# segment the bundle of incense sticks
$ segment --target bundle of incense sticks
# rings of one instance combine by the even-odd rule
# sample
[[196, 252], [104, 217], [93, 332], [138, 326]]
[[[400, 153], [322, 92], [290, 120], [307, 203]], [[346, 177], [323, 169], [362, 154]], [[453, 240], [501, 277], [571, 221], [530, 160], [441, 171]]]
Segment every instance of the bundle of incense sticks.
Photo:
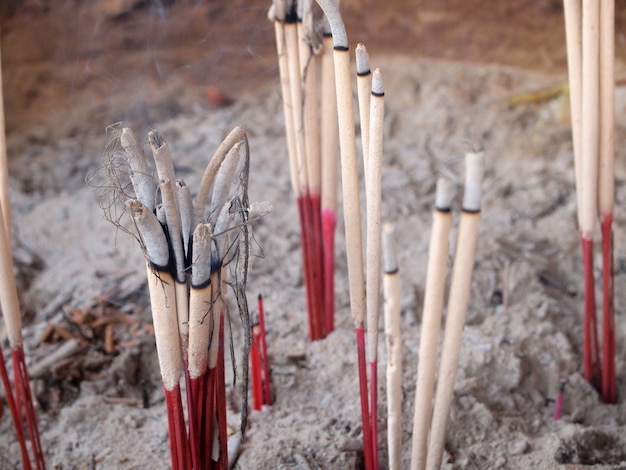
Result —
[[[131, 215], [138, 239], [145, 253], [157, 351], [166, 399], [172, 469], [228, 468], [224, 358], [224, 300], [227, 279], [233, 287], [246, 334], [243, 359], [246, 363], [252, 338], [245, 290], [249, 261], [249, 223], [254, 217], [254, 211], [268, 212], [267, 204], [249, 206], [247, 193], [249, 165], [249, 152], [246, 134], [242, 127], [236, 127], [222, 142], [209, 162], [194, 201], [188, 187], [175, 177], [173, 158], [167, 142], [155, 130], [149, 133], [148, 138], [154, 161], [156, 177], [135, 134], [128, 128], [123, 128], [119, 135], [123, 161], [136, 196], [125, 201]], [[247, 420], [247, 396], [248, 366], [245, 362], [243, 374], [242, 434]], [[180, 382], [183, 372], [186, 380], [188, 421], [188, 435], [182, 403]], [[112, 165], [119, 173], [121, 165]]]
[[[372, 74], [370, 83], [369, 60], [364, 46], [358, 45], [357, 68], [360, 96], [360, 115], [369, 117], [361, 121], [361, 133], [364, 144], [363, 158], [365, 173], [367, 225], [367, 278], [364, 278], [358, 168], [354, 117], [352, 98], [352, 81], [347, 33], [337, 5], [334, 0], [317, 0], [331, 28], [333, 43], [333, 54], [342, 176], [344, 220], [351, 309], [355, 324], [365, 462], [366, 470], [378, 468], [377, 397], [378, 384], [377, 379], [378, 320], [380, 306], [381, 260], [381, 188], [384, 106], [384, 86], [382, 74], [377, 68]], [[365, 323], [367, 312], [367, 354], [370, 366], [369, 394], [366, 358]], [[367, 281], [367, 297], [364, 289]]]
[[[578, 220], [583, 257], [584, 278], [583, 351], [583, 371], [585, 378], [599, 390], [604, 401], [608, 403], [615, 403], [616, 399], [613, 273], [613, 237], [612, 228], [614, 197], [614, 38], [615, 6], [612, 0], [564, 0], [574, 159], [577, 192]], [[598, 214], [601, 222], [603, 271], [602, 364], [600, 364], [600, 353], [597, 330], [594, 274], [593, 269], [593, 240]]]
[[337, 163], [338, 144], [334, 74], [334, 64], [332, 60], [332, 40], [328, 26], [324, 27], [323, 39], [319, 39], [314, 26], [310, 0], [274, 0], [268, 17], [274, 22], [291, 178], [299, 212], [304, 278], [307, 301], [309, 336], [312, 341], [323, 338], [334, 329], [334, 235], [336, 223]]
[[[21, 313], [13, 270], [11, 231], [11, 213], [8, 182], [8, 165], [6, 143], [2, 83], [2, 73], [0, 64], [0, 306], [5, 324], [11, 352], [14, 379], [12, 385], [5, 365], [4, 356], [0, 347], [0, 379], [5, 390], [9, 409], [13, 422], [20, 450], [23, 468], [28, 469], [32, 468], [45, 469], [44, 453], [41, 444], [36, 416], [24, 352], [22, 334]], [[32, 465], [27, 446], [26, 436], [30, 437], [33, 461]]]
[[450, 207], [453, 194], [452, 184], [444, 178], [438, 181], [433, 223], [429, 253], [419, 356], [420, 360], [418, 370], [414, 416], [411, 469], [440, 469], [461, 345], [462, 335], [469, 299], [475, 255], [481, 204], [481, 188], [483, 169], [483, 153], [479, 152], [466, 154], [466, 174], [464, 195], [448, 302], [448, 308], [437, 383], [435, 390], [435, 374], [438, 344], [444, 300], [445, 282], [447, 270], [448, 242], [451, 223]]

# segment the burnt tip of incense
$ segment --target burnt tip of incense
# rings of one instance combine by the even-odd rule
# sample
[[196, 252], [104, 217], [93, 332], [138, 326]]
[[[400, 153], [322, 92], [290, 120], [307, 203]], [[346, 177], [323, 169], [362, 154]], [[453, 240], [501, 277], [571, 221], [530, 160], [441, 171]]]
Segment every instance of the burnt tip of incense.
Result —
[[481, 190], [484, 168], [484, 152], [470, 152], [466, 154], [466, 167], [465, 186], [463, 202], [463, 211], [469, 213], [480, 213], [482, 193], [482, 188]]
[[396, 250], [395, 229], [393, 224], [389, 223], [385, 223], [383, 227], [382, 238], [382, 250], [383, 272], [386, 274], [394, 274], [399, 271]]
[[125, 202], [130, 211], [146, 251], [147, 257], [150, 263], [158, 270], [165, 270], [170, 264], [170, 253], [168, 241], [162, 226], [156, 216], [143, 204], [137, 200], [132, 199]]
[[164, 138], [155, 130], [148, 132], [148, 134], [149, 142], [152, 148], [158, 149], [164, 146], [166, 142]]
[[453, 182], [449, 179], [444, 177], [440, 177], [437, 181], [436, 188], [435, 207], [437, 211], [444, 212], [450, 212], [451, 203], [454, 195], [454, 186]]
[[268, 12], [268, 17], [271, 21], [275, 21], [284, 22], [286, 14], [286, 4], [285, 0], [274, 0]]
[[316, 0], [318, 4], [323, 11], [329, 23], [332, 33], [335, 51], [347, 51], [349, 45], [345, 26], [335, 0]]
[[372, 80], [372, 95], [375, 96], [380, 97], [384, 96], [384, 82], [382, 73], [379, 68], [376, 68], [373, 73]]
[[284, 5], [284, 22], [288, 24], [293, 24], [298, 22], [297, 1], [286, 0], [288, 1], [283, 0], [282, 2]]
[[258, 294], [258, 299], [260, 302], [263, 298], [262, 294]]
[[356, 62], [356, 70], [358, 76], [367, 76], [371, 73], [370, 66], [369, 55], [364, 44], [362, 43], [358, 43], [355, 50]]

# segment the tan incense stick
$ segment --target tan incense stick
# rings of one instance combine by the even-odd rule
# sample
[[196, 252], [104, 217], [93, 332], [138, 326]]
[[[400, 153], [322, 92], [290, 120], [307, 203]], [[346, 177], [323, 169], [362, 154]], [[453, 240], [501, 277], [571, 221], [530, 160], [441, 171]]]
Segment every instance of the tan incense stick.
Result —
[[426, 469], [438, 470], [441, 465], [449, 416], [457, 370], [463, 330], [469, 299], [480, 215], [481, 197], [481, 187], [483, 168], [483, 153], [469, 153], [466, 157], [466, 179], [463, 203], [463, 211], [461, 215], [448, 303], [447, 317], [434, 405], [433, 418], [428, 448]]
[[382, 246], [383, 260], [383, 269], [385, 329], [387, 352], [387, 415], [389, 470], [398, 470], [402, 469], [402, 342], [400, 324], [401, 283], [396, 254], [394, 229], [392, 224], [385, 224], [383, 228]]
[[600, 72], [600, 104], [599, 165], [598, 208], [601, 215], [612, 214], [614, 201], [614, 181], [615, 177], [614, 162], [614, 131], [615, 127], [614, 92], [615, 87], [614, 66], [615, 47], [614, 40], [615, 4], [614, 0], [600, 0], [601, 15], [600, 36], [600, 56], [599, 60]]
[[582, 86], [582, 29], [581, 0], [564, 0], [564, 8], [566, 31], [567, 52], [570, 99], [570, 112], [571, 116], [573, 148], [575, 171], [575, 179], [577, 191], [578, 222], [580, 227], [582, 206], [581, 199], [582, 193], [581, 189], [582, 179], [581, 146], [581, 138], [582, 126], [581, 122]]
[[445, 282], [446, 280], [450, 230], [452, 219], [450, 207], [454, 191], [452, 181], [441, 177], [437, 183], [436, 197], [429, 251], [421, 332], [420, 337], [419, 364], [417, 374], [412, 442], [411, 469], [416, 470], [425, 468], [426, 462], [428, 437], [432, 414], [432, 399], [434, 394], [435, 374], [437, 362], [439, 340], [444, 301]]
[[12, 219], [10, 205], [8, 167], [8, 160], [6, 143], [5, 122], [2, 71], [2, 58], [0, 52], [0, 206], [4, 220], [4, 227], [7, 232], [9, 251], [10, 253], [12, 249], [11, 235]]
[[[364, 170], [364, 174], [368, 175], [369, 146], [370, 144], [370, 106], [372, 83], [372, 77], [369, 58], [366, 48], [363, 43], [359, 43], [356, 48], [355, 52], [356, 58], [357, 86], [357, 93], [359, 108], [360, 123]], [[365, 179], [367, 189], [367, 176]]]

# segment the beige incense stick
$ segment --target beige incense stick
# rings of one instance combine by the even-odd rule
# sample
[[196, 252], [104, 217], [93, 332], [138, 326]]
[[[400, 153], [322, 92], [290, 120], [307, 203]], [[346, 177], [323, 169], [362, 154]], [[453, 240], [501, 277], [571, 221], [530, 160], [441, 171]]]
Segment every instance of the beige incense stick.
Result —
[[378, 322], [380, 305], [381, 255], [381, 233], [382, 179], [383, 130], [384, 112], [384, 84], [382, 74], [378, 68], [373, 73], [371, 96], [371, 111], [369, 120], [371, 124], [370, 143], [369, 173], [366, 175], [367, 187], [366, 201], [367, 213], [366, 223], [367, 227], [366, 246], [367, 260], [366, 264], [367, 274], [366, 278], [367, 342], [369, 361], [374, 363], [377, 359], [378, 341]]
[[581, 144], [582, 190], [581, 202], [582, 206], [580, 231], [583, 237], [587, 239], [592, 239], [597, 216], [598, 178], [599, 113], [599, 0], [583, 0], [582, 27], [582, 128], [581, 136], [582, 140]]
[[614, 41], [615, 6], [614, 0], [600, 0], [600, 69], [600, 107], [599, 164], [599, 179], [598, 208], [601, 216], [612, 214], [614, 201], [614, 130], [615, 126], [614, 95], [615, 84], [614, 67], [615, 46]]
[[[362, 146], [362, 150], [364, 169], [364, 174], [368, 175], [369, 146], [370, 142], [370, 105], [372, 85], [372, 76], [370, 68], [369, 56], [363, 43], [359, 43], [356, 48], [355, 52], [356, 58], [357, 86], [357, 93], [359, 108], [360, 123]], [[365, 183], [367, 189], [367, 176], [365, 176]]]
[[163, 383], [166, 390], [171, 391], [178, 385], [182, 366], [177, 317], [176, 312], [176, 302], [175, 283], [173, 277], [168, 270], [169, 260], [169, 250], [167, 240], [159, 221], [149, 209], [137, 200], [131, 200], [127, 203], [146, 251], [147, 263], [147, 273], [157, 352]]
[[309, 186], [306, 162], [306, 156], [305, 135], [303, 111], [303, 91], [299, 55], [298, 27], [298, 23], [289, 13], [290, 21], [285, 22], [284, 29], [285, 45], [287, 54], [289, 71], [291, 106], [290, 117], [293, 121], [296, 149], [296, 157], [299, 182], [299, 186], [302, 194], [308, 193]]
[[308, 188], [311, 194], [320, 195], [321, 168], [320, 161], [320, 137], [318, 108], [318, 70], [320, 45], [315, 38], [315, 33], [313, 29], [313, 15], [311, 9], [311, 0], [302, 0], [298, 3], [302, 6], [301, 19], [297, 26], [299, 47], [298, 52], [302, 85], [304, 141], [308, 180]]
[[338, 137], [337, 106], [335, 86], [335, 75], [333, 59], [333, 41], [329, 26], [326, 21], [323, 43], [323, 49], [321, 81], [321, 114], [322, 118], [321, 127], [322, 178], [321, 199], [322, 209], [328, 209], [335, 213], [337, 208], [337, 186], [338, 154], [339, 146]]
[[389, 470], [400, 470], [402, 466], [401, 458], [402, 454], [402, 343], [400, 323], [401, 301], [401, 283], [396, 253], [394, 229], [392, 224], [385, 224], [383, 228], [382, 246], [383, 262], [383, 270], [385, 329], [387, 352], [387, 376], [388, 444]]
[[483, 153], [469, 153], [466, 157], [466, 179], [463, 203], [463, 211], [461, 215], [448, 303], [447, 317], [434, 405], [433, 418], [428, 448], [426, 469], [438, 470], [441, 465], [449, 416], [457, 370], [463, 330], [469, 299], [475, 256], [481, 201], [481, 187], [483, 168]]
[[291, 96], [289, 70], [289, 65], [285, 41], [284, 26], [286, 12], [285, 11], [285, 0], [274, 0], [272, 9], [270, 12], [270, 19], [273, 19], [275, 32], [279, 70], [280, 82], [283, 106], [283, 113], [285, 121], [286, 137], [289, 161], [291, 181], [294, 194], [298, 197], [301, 192], [299, 185], [299, 179], [297, 167], [297, 154], [295, 136], [294, 122], [291, 116]]
[[12, 251], [11, 230], [12, 224], [12, 220], [10, 204], [8, 168], [8, 160], [6, 142], [5, 120], [3, 92], [2, 57], [0, 51], [0, 207], [2, 211], [4, 219], [4, 226], [7, 233], [10, 253]]
[[435, 376], [446, 280], [450, 230], [452, 219], [450, 207], [454, 191], [453, 183], [445, 178], [440, 178], [437, 182], [436, 197], [429, 251], [421, 332], [420, 337], [419, 362], [417, 377], [412, 440], [411, 469], [416, 470], [425, 468], [426, 462], [428, 435], [430, 427], [432, 414], [432, 400], [434, 392]]
[[362, 328], [364, 323], [365, 301], [362, 244], [359, 186], [354, 116], [349, 52], [347, 36], [344, 23], [334, 0], [316, 0], [326, 15], [331, 26], [334, 44], [334, 58], [336, 87], [337, 93], [340, 152], [341, 157], [345, 236], [349, 242], [346, 248], [348, 269], [351, 310], [357, 327]]
[[0, 205], [0, 306], [5, 325], [6, 331], [10, 346], [13, 348], [19, 348], [22, 344], [22, 327], [20, 309], [19, 303], [13, 270], [13, 266], [10, 237], [10, 230], [6, 226], [6, 217]]
[[206, 372], [208, 365], [208, 355], [212, 324], [211, 311], [212, 307], [211, 264], [211, 244], [212, 236], [210, 224], [201, 224], [196, 227], [193, 236], [193, 251], [192, 280], [190, 292], [188, 366], [190, 378], [197, 378]]
[[577, 193], [578, 221], [580, 227], [581, 222], [582, 204], [581, 200], [582, 194], [581, 188], [582, 180], [581, 146], [582, 118], [581, 113], [582, 97], [582, 31], [581, 0], [564, 0], [564, 8], [566, 32], [568, 70], [570, 98], [570, 110], [571, 116], [573, 149], [575, 169], [575, 178]]

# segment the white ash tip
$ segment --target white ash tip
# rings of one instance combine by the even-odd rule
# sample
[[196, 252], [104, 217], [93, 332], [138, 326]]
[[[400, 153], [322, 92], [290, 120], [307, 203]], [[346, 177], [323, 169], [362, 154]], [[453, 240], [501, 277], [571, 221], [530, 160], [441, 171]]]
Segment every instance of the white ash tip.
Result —
[[372, 80], [372, 94], [378, 96], [384, 96], [384, 84], [383, 75], [380, 69], [376, 68], [373, 73]]
[[348, 51], [349, 46], [346, 29], [337, 4], [334, 0], [316, 0], [327, 18], [331, 28], [333, 39], [334, 49]]
[[370, 68], [369, 55], [364, 44], [363, 43], [359, 43], [356, 48], [355, 52], [356, 56], [356, 67], [357, 75], [364, 76], [362, 75], [367, 75], [371, 72]]
[[271, 3], [273, 4], [269, 7], [267, 15], [268, 20], [271, 21], [279, 20], [278, 16], [276, 12], [276, 8], [275, 3]]
[[453, 182], [449, 179], [444, 177], [440, 177], [437, 181], [436, 187], [436, 191], [435, 208], [441, 211], [449, 211], [451, 206], [451, 202], [454, 195], [455, 190]]
[[383, 227], [382, 240], [382, 250], [383, 272], [388, 274], [392, 274], [398, 271], [398, 267], [396, 251], [395, 230], [394, 225], [390, 223], [385, 223]]
[[484, 152], [470, 152], [466, 154], [466, 169], [465, 186], [463, 204], [463, 210], [470, 212], [475, 212], [480, 211], [481, 205], [482, 189], [481, 191], [484, 167]]

